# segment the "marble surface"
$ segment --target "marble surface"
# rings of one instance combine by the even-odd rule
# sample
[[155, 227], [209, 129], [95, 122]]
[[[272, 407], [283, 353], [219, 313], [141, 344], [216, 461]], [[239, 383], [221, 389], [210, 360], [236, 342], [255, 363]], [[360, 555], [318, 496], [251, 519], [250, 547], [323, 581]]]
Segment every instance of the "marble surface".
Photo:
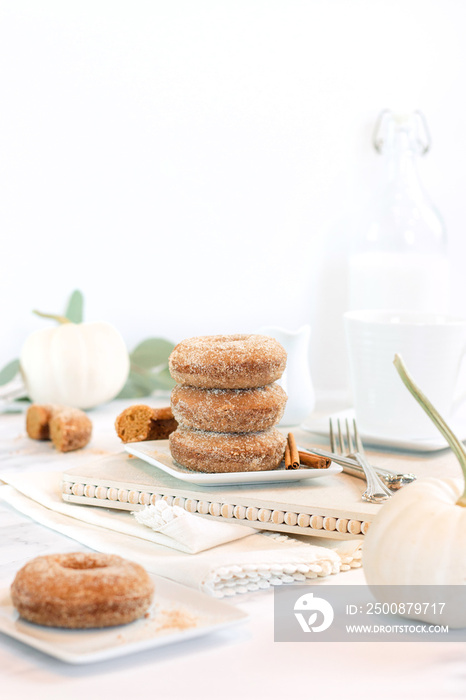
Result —
[[[273, 590], [268, 590], [237, 597], [233, 602], [252, 616], [247, 624], [202, 638], [101, 663], [78, 667], [66, 665], [0, 633], [0, 696], [6, 700], [28, 698], [53, 700], [109, 697], [118, 700], [142, 694], [164, 699], [220, 697], [224, 700], [270, 697], [375, 698], [457, 698], [466, 695], [466, 666], [464, 662], [464, 644], [442, 643], [325, 644], [316, 642], [279, 644], [273, 642]], [[115, 403], [90, 412], [95, 434], [89, 446], [80, 452], [63, 455], [55, 453], [49, 444], [31, 442], [24, 433], [24, 416], [19, 413], [0, 413], [0, 475], [8, 470], [21, 471], [62, 470], [79, 464], [107, 451], [118, 449], [118, 442], [113, 430], [113, 420], [126, 403]], [[0, 588], [8, 587], [18, 569], [32, 557], [48, 553], [85, 550], [83, 546], [34, 522], [0, 501]], [[453, 473], [457, 473], [454, 460], [444, 454], [440, 458], [424, 457], [414, 459], [432, 473], [439, 460]], [[363, 582], [362, 570], [354, 570], [322, 581], [326, 583], [350, 585]], [[406, 458], [400, 454], [395, 459], [405, 462]]]

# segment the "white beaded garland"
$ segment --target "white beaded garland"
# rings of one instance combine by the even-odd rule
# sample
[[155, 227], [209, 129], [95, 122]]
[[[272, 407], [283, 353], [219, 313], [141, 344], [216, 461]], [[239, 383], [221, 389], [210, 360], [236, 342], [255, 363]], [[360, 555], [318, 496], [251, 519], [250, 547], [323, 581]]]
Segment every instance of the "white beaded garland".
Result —
[[298, 516], [298, 526], [301, 527], [305, 528], [310, 526], [310, 517], [309, 515], [304, 513], [300, 513]]
[[263, 523], [269, 522], [271, 518], [272, 511], [268, 509], [259, 509], [258, 514], [258, 520]]
[[197, 512], [201, 514], [209, 514], [210, 502], [203, 501], [199, 501], [198, 503]]
[[323, 517], [318, 515], [312, 515], [310, 519], [310, 527], [313, 529], [323, 529]]
[[84, 493], [87, 498], [94, 498], [95, 496], [95, 492], [96, 488], [95, 485], [89, 484], [87, 484], [84, 489]]
[[348, 531], [348, 519], [344, 519], [340, 518], [336, 520], [336, 530], [341, 533], [347, 533]]
[[360, 534], [361, 530], [361, 522], [356, 520], [350, 520], [348, 524], [348, 532], [351, 534], [355, 535]]
[[76, 496], [81, 497], [84, 495], [84, 488], [85, 488], [84, 484], [76, 483], [72, 485], [72, 494]]
[[285, 515], [283, 511], [275, 510], [272, 513], [272, 522], [275, 524], [282, 524], [284, 521], [284, 515]]
[[185, 509], [189, 512], [194, 513], [197, 511], [198, 501], [195, 499], [187, 499], [185, 503]]
[[235, 506], [234, 509], [234, 517], [237, 519], [245, 519], [246, 515], [246, 507], [242, 506]]
[[209, 513], [213, 516], [217, 517], [221, 515], [221, 507], [220, 503], [211, 502], [209, 509]]
[[107, 496], [107, 488], [103, 486], [98, 486], [95, 493], [95, 497], [100, 500], [106, 500]]
[[221, 507], [221, 513], [222, 517], [231, 519], [232, 517], [233, 519], [234, 510], [234, 506], [230, 504], [225, 504], [224, 502]]
[[284, 517], [284, 521], [286, 525], [291, 526], [296, 526], [298, 520], [298, 516], [296, 513], [292, 512], [286, 512]]
[[246, 519], [250, 521], [254, 521], [258, 519], [258, 509], [254, 507], [248, 507], [246, 510]]
[[371, 523], [364, 521], [361, 526], [361, 530], [362, 534], [366, 535], [369, 529]]

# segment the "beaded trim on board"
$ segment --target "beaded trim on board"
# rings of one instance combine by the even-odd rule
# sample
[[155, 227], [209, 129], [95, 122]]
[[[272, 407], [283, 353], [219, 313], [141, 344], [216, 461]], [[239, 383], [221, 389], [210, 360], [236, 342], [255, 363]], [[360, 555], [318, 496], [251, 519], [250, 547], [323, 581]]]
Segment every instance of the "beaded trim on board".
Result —
[[101, 500], [117, 501], [134, 505], [153, 505], [159, 500], [164, 500], [170, 505], [176, 505], [183, 508], [189, 512], [229, 519], [246, 520], [250, 522], [258, 521], [263, 524], [284, 525], [302, 528], [304, 535], [307, 529], [329, 531], [334, 531], [342, 534], [355, 536], [367, 534], [370, 524], [369, 522], [353, 519], [348, 519], [294, 512], [242, 506], [218, 502], [212, 502], [156, 493], [115, 488], [82, 483], [75, 483], [64, 481], [62, 485], [62, 494]]

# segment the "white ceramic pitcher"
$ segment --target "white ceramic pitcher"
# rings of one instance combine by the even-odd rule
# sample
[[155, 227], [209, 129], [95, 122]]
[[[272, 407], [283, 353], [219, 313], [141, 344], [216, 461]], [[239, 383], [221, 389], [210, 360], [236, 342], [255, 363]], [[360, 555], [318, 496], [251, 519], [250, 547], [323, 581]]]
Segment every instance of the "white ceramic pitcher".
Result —
[[283, 346], [287, 353], [287, 362], [285, 371], [282, 377], [278, 382], [287, 394], [288, 398], [283, 418], [279, 424], [283, 426], [296, 426], [306, 419], [315, 406], [315, 395], [309, 367], [309, 346], [311, 327], [306, 324], [294, 332], [277, 327], [261, 327], [259, 333], [273, 337]]

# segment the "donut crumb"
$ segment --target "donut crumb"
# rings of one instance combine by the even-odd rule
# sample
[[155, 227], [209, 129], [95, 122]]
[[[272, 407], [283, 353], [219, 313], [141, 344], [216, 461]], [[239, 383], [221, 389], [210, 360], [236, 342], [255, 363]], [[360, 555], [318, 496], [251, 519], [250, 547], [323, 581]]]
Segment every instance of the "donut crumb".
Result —
[[173, 630], [178, 630], [180, 631], [191, 628], [196, 626], [198, 621], [194, 616], [181, 609], [171, 609], [161, 611], [161, 618], [157, 627], [158, 632]]

